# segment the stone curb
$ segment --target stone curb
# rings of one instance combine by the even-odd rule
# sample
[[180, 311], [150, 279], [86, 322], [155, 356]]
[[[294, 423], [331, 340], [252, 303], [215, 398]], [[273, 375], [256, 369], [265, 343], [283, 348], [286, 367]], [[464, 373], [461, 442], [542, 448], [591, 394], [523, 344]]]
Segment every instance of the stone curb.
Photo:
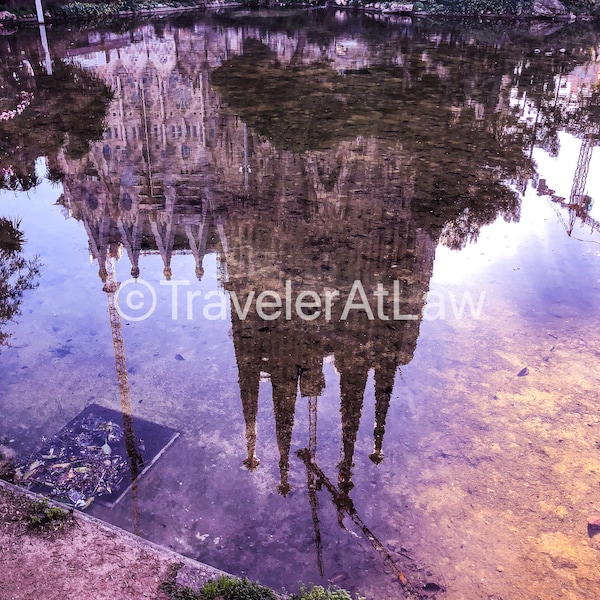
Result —
[[[80, 511], [72, 511], [78, 521], [86, 522], [102, 532], [107, 532], [116, 537], [125, 544], [152, 553], [181, 566], [177, 575], [176, 583], [183, 586], [187, 586], [198, 591], [206, 581], [230, 574], [177, 553], [169, 549], [144, 539], [132, 533]], [[13, 484], [0, 480], [0, 488], [11, 493], [34, 500], [47, 500], [50, 505], [70, 511], [71, 507], [51, 500], [42, 495], [31, 492]]]

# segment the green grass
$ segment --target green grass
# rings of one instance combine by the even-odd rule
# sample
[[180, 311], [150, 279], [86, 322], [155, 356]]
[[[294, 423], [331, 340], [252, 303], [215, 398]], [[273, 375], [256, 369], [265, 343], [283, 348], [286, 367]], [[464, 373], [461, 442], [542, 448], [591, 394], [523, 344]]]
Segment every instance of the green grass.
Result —
[[57, 531], [62, 530], [74, 523], [74, 520], [72, 512], [50, 505], [47, 499], [39, 501], [33, 499], [27, 506], [25, 512], [25, 518], [26, 526], [28, 531]]

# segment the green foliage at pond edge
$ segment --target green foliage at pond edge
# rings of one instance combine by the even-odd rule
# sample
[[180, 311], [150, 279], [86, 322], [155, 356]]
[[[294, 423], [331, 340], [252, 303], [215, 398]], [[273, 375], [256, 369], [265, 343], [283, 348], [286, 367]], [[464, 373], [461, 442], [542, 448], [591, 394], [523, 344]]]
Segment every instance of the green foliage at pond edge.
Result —
[[[178, 586], [175, 582], [177, 569], [175, 568], [168, 579], [161, 585], [161, 589], [168, 595], [170, 600], [278, 600], [278, 596], [270, 589], [258, 583], [245, 578], [241, 578], [230, 576], [223, 576], [218, 579], [208, 581], [198, 592], [188, 587]], [[302, 586], [297, 594], [288, 595], [289, 600], [366, 600], [360, 596], [353, 596], [346, 590], [333, 586], [326, 589], [321, 586], [314, 586], [308, 589]]]
[[[120, 14], [166, 8], [174, 9], [192, 7], [204, 8], [212, 6], [229, 5], [236, 5], [248, 7], [336, 7], [373, 10], [385, 12], [413, 12], [430, 14], [477, 15], [527, 16], [532, 14], [535, 0], [418, 0], [414, 2], [391, 1], [375, 2], [371, 0], [344, 0], [340, 3], [335, 0], [236, 0], [229, 2], [225, 0], [118, 0], [114, 2], [101, 1], [81, 2], [61, 2], [61, 0], [45, 0], [44, 7], [50, 18], [58, 20], [101, 20], [114, 18]], [[600, 0], [561, 0], [567, 12], [576, 15], [591, 15], [600, 16]], [[0, 11], [7, 10], [19, 17], [34, 17], [33, 3], [28, 7], [15, 7], [0, 3]]]

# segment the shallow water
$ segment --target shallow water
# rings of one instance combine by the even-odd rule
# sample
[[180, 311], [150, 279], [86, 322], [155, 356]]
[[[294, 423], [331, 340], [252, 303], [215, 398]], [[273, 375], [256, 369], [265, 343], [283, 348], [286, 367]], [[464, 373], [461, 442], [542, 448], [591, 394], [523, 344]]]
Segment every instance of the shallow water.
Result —
[[[4, 188], [0, 196], [0, 215], [20, 220], [25, 258], [40, 257], [40, 273], [18, 299], [21, 314], [1, 323], [8, 338], [0, 353], [1, 431], [26, 467], [42, 444], [92, 403], [111, 408], [136, 417], [173, 428], [181, 435], [113, 508], [94, 500], [88, 512], [199, 560], [278, 588], [331, 581], [374, 600], [431, 595], [448, 599], [598, 598], [598, 541], [586, 520], [600, 513], [600, 416], [597, 408], [600, 294], [600, 156], [597, 149], [600, 32], [578, 28], [501, 32], [491, 25], [437, 25], [426, 22], [384, 21], [338, 13], [227, 13], [111, 29], [48, 30], [51, 75], [35, 30], [2, 38], [3, 111], [25, 90], [34, 96], [22, 113], [1, 123]], [[121, 289], [111, 294], [112, 264]], [[121, 316], [108, 307], [116, 297]]]

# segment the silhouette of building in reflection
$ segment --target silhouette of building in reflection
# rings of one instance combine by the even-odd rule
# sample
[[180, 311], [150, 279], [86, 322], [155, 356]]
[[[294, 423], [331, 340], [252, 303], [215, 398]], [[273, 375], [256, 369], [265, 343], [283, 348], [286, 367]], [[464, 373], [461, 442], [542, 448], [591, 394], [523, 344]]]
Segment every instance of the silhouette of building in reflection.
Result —
[[[377, 423], [374, 430], [373, 462], [381, 461], [385, 421], [397, 368], [411, 361], [418, 337], [420, 316], [429, 282], [436, 243], [427, 233], [417, 227], [411, 213], [411, 186], [402, 165], [401, 148], [394, 148], [396, 163], [389, 167], [394, 154], [373, 141], [352, 143], [331, 152], [313, 156], [312, 162], [299, 159], [271, 178], [279, 184], [227, 206], [228, 255], [226, 288], [243, 304], [251, 294], [269, 289], [287, 302], [278, 319], [265, 320], [252, 304], [245, 319], [238, 319], [233, 307], [233, 336], [248, 435], [247, 466], [255, 466], [256, 417], [260, 376], [267, 372], [271, 380], [280, 460], [280, 493], [287, 494], [290, 449], [297, 396], [318, 399], [324, 387], [323, 360], [333, 354], [340, 379], [343, 457], [339, 477], [351, 489], [350, 470], [368, 373], [373, 369], [376, 383]], [[327, 290], [339, 292], [328, 320], [323, 308], [313, 321], [299, 317], [296, 303], [302, 290], [314, 291], [324, 297]], [[350, 310], [344, 319], [343, 311], [350, 299], [361, 305], [358, 293], [352, 293], [353, 282], [359, 282], [369, 301], [372, 315], [361, 309]], [[328, 192], [323, 182], [339, 165], [343, 165]], [[394, 319], [394, 308], [397, 315], [417, 316], [414, 320]], [[398, 307], [393, 306], [394, 284], [398, 293]]]
[[[208, 64], [191, 74], [181, 56], [189, 51], [215, 57], [210, 36], [200, 37], [181, 30], [174, 36], [153, 37], [146, 28], [143, 42], [107, 50], [95, 70], [115, 91], [102, 143], [94, 143], [84, 160], [74, 161], [61, 154], [58, 167], [65, 172], [63, 203], [88, 232], [91, 256], [99, 263], [101, 280], [106, 281], [106, 258], [127, 253], [133, 277], [143, 276], [140, 259], [145, 253], [160, 254], [167, 280], [173, 275], [173, 255], [193, 254], [198, 278], [202, 277], [202, 259], [207, 252], [218, 252], [227, 291], [244, 302], [249, 294], [272, 290], [284, 298], [289, 285], [294, 301], [303, 289], [323, 296], [328, 290], [340, 292], [332, 301], [330, 318], [302, 319], [293, 305], [291, 319], [264, 320], [253, 303], [245, 318], [239, 318], [232, 305], [232, 326], [247, 439], [246, 467], [256, 469], [256, 424], [260, 375], [271, 379], [279, 456], [280, 494], [288, 494], [291, 444], [297, 397], [318, 399], [324, 387], [323, 360], [332, 354], [341, 379], [342, 460], [339, 473], [340, 489], [351, 490], [351, 468], [367, 378], [372, 368], [375, 376], [376, 415], [372, 461], [382, 461], [385, 423], [397, 368], [410, 362], [417, 342], [421, 313], [430, 278], [436, 242], [414, 219], [412, 205], [412, 175], [401, 143], [360, 137], [329, 150], [298, 155], [279, 151], [247, 129], [243, 123], [220, 108], [219, 99], [208, 83]], [[342, 320], [342, 313], [355, 281], [359, 281], [373, 312], [373, 318], [357, 307]], [[394, 312], [412, 319], [394, 319]]]

